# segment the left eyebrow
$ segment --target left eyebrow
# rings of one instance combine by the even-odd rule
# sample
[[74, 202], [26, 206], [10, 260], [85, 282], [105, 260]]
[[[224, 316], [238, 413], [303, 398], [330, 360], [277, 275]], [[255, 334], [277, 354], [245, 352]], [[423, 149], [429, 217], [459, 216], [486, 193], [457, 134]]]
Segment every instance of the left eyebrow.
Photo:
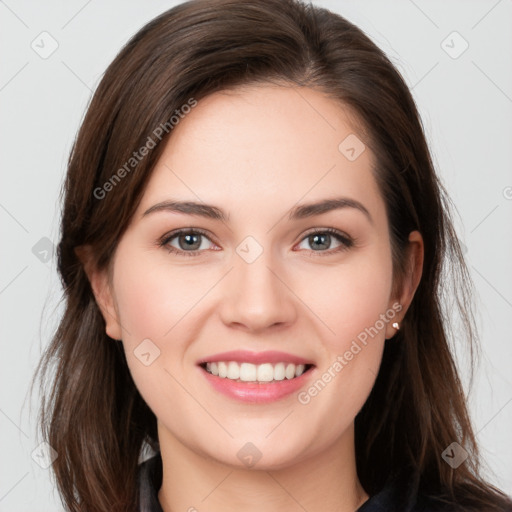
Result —
[[327, 199], [319, 202], [300, 205], [292, 209], [289, 215], [289, 219], [291, 220], [307, 218], [313, 216], [322, 214], [336, 209], [353, 208], [362, 212], [373, 226], [373, 220], [371, 215], [366, 207], [358, 201], [347, 197], [338, 197], [340, 198]]

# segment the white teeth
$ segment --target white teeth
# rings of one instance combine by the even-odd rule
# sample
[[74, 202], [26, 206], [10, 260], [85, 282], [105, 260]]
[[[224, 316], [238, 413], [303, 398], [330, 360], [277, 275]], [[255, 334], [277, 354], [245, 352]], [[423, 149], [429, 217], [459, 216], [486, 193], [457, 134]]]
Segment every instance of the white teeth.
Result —
[[227, 364], [224, 362], [218, 362], [218, 365], [219, 377], [226, 378], [227, 376]]
[[237, 380], [240, 378], [240, 366], [235, 362], [229, 362], [227, 368], [227, 377], [228, 379]]
[[240, 366], [240, 380], [245, 381], [253, 381], [257, 380], [257, 369], [256, 365], [249, 363], [242, 363]]
[[285, 377], [288, 379], [292, 379], [295, 375], [295, 370], [296, 368], [294, 364], [289, 364], [286, 366], [285, 373]]
[[257, 371], [257, 380], [260, 382], [270, 382], [275, 379], [274, 378], [274, 369], [271, 363], [267, 363], [259, 365], [258, 364]]
[[285, 377], [285, 367], [284, 363], [277, 363], [274, 368], [274, 380], [275, 380], [279, 381], [284, 379]]
[[233, 361], [227, 361], [225, 362], [216, 362], [206, 363], [206, 370], [213, 375], [237, 381], [250, 382], [263, 382], [280, 381], [285, 379], [292, 379], [303, 374], [305, 370], [305, 365], [301, 364], [297, 365], [290, 363], [287, 364], [282, 362], [274, 364], [266, 363], [258, 365], [244, 362], [240, 364]]

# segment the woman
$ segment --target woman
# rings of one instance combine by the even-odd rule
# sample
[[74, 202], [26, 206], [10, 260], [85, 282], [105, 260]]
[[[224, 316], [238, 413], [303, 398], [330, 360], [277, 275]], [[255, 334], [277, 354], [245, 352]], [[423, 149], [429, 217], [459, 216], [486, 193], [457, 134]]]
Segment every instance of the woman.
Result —
[[460, 311], [471, 349], [475, 334], [468, 299], [470, 281], [450, 217], [447, 196], [434, 171], [416, 107], [404, 81], [385, 56], [358, 28], [332, 12], [291, 0], [202, 0], [184, 3], [155, 18], [128, 42], [107, 70], [91, 102], [70, 156], [65, 191], [58, 265], [65, 290], [66, 310], [59, 328], [41, 364], [42, 378], [55, 366], [54, 384], [42, 406], [41, 423], [45, 438], [59, 455], [52, 467], [67, 510], [151, 511], [202, 510], [304, 510], [371, 511], [512, 510], [510, 499], [479, 476], [478, 450], [457, 372], [449, 347], [448, 327], [440, 299], [448, 261], [461, 292]]

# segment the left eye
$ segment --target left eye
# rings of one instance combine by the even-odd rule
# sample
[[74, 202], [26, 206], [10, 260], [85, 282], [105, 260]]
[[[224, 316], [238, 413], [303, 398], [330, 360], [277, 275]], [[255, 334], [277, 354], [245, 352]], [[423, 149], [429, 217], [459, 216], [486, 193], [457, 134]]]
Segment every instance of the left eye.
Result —
[[[301, 243], [305, 242], [310, 244], [314, 248], [316, 244], [317, 249], [314, 249], [313, 252], [331, 253], [350, 248], [353, 244], [353, 240], [349, 237], [333, 229], [329, 228], [330, 229], [318, 230], [308, 234]], [[331, 245], [332, 239], [333, 237], [340, 245], [336, 248], [330, 251], [325, 251], [320, 249], [329, 249]]]

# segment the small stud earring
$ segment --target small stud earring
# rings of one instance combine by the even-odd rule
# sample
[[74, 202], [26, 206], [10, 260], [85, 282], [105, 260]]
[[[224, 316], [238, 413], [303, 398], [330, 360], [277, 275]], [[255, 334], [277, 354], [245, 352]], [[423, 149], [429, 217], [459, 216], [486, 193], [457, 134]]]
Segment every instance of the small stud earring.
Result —
[[401, 329], [400, 328], [398, 322], [394, 322], [392, 325], [394, 329], [395, 328], [397, 330]]

